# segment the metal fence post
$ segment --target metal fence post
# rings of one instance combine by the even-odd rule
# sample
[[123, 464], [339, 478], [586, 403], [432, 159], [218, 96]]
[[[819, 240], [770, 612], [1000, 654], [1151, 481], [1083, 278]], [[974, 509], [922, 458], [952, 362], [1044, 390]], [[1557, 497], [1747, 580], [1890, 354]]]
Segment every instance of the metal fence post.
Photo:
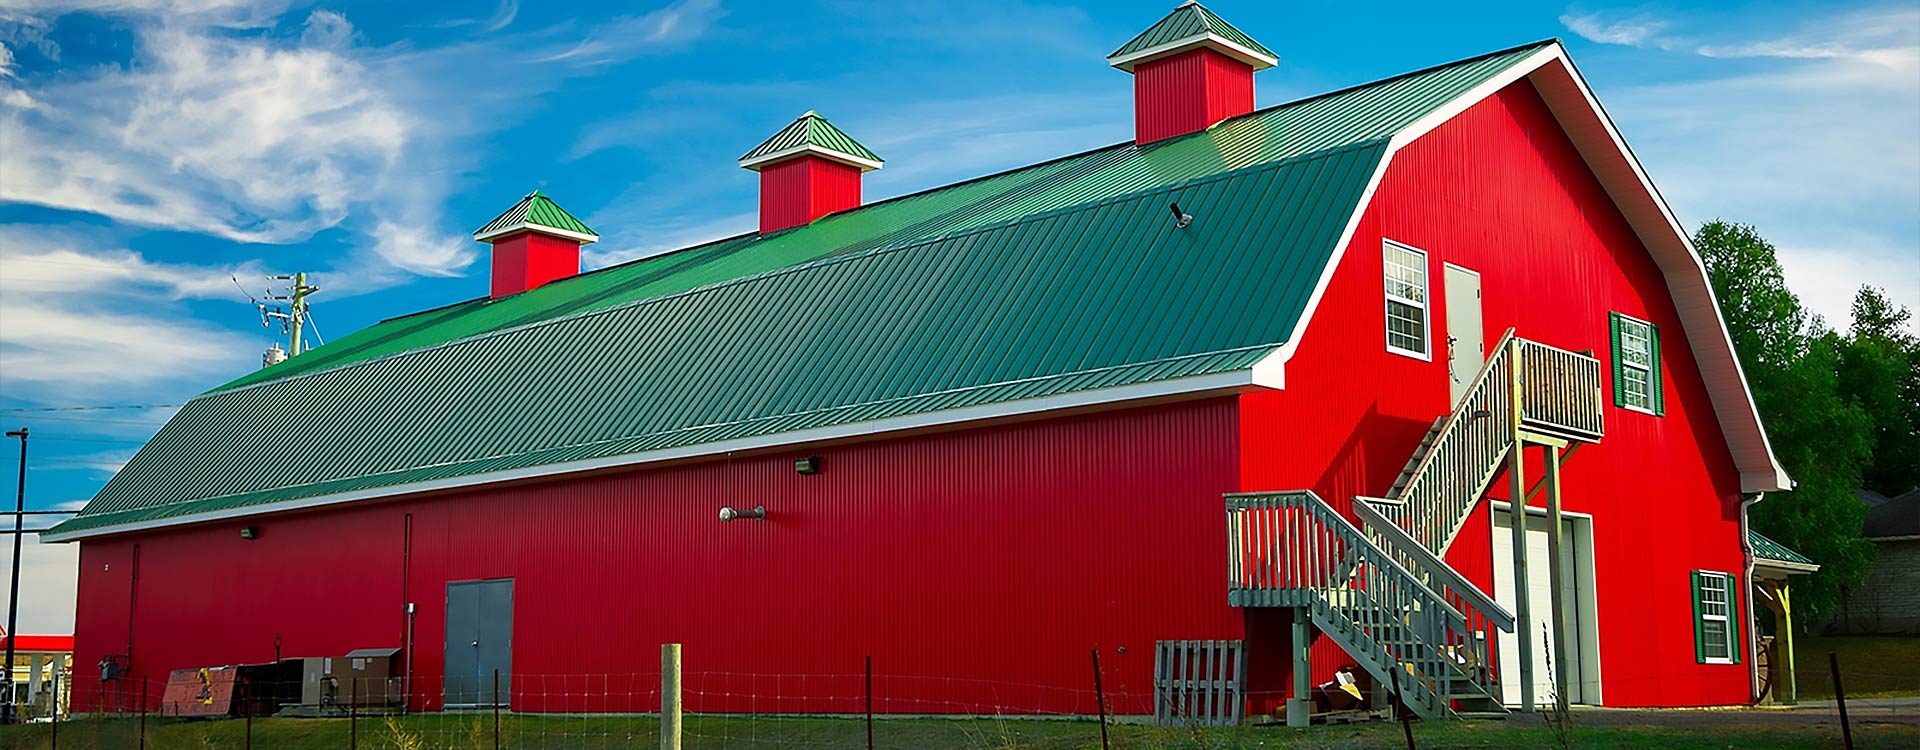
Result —
[[1092, 663], [1094, 674], [1094, 682], [1101, 734], [1101, 744], [1102, 750], [1109, 750], [1109, 741], [1107, 723], [1107, 714], [1101, 680], [1101, 672], [1098, 657], [1098, 648], [1091, 649]]
[[139, 718], [138, 731], [138, 741], [140, 750], [144, 750], [146, 739], [146, 698], [149, 687], [147, 677], [142, 676], [141, 689], [138, 700], [138, 714]]
[[494, 750], [499, 750], [500, 744], [500, 690], [499, 686], [500, 678], [500, 671], [496, 668], [493, 672], [493, 706], [492, 717], [493, 725], [492, 729]]
[[1829, 651], [1830, 668], [1843, 732], [1843, 742], [1846, 750], [1853, 750], [1854, 746], [1851, 736], [1850, 724], [1847, 713], [1845, 696], [1836, 652]]
[[660, 744], [661, 750], [681, 750], [682, 715], [681, 688], [681, 643], [661, 644], [661, 671]]
[[243, 707], [245, 714], [244, 741], [244, 750], [251, 750], [252, 730], [254, 709], [253, 702], [253, 693], [250, 680], [240, 682], [245, 700]]
[[350, 677], [350, 694], [348, 710], [349, 714], [350, 736], [350, 750], [357, 750], [357, 723], [358, 679]]
[[865, 702], [867, 745], [867, 750], [873, 750], [873, 705], [871, 656], [866, 656], [865, 661]]

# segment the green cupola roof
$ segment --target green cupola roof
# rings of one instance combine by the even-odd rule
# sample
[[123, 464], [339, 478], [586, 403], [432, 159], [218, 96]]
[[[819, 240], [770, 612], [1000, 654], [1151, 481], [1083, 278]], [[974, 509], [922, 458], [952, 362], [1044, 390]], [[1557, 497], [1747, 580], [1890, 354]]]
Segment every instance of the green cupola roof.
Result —
[[1273, 67], [1278, 62], [1275, 54], [1194, 0], [1188, 0], [1168, 15], [1108, 56], [1109, 64], [1131, 73], [1136, 65], [1202, 47], [1209, 48], [1245, 63], [1257, 70]]
[[809, 154], [857, 167], [864, 172], [882, 167], [882, 159], [815, 112], [809, 110], [786, 127], [739, 159], [740, 167], [757, 171], [766, 166], [798, 156]]
[[542, 192], [535, 190], [527, 195], [518, 203], [475, 232], [473, 236], [476, 241], [485, 241], [522, 231], [534, 231], [589, 243], [597, 241], [599, 237], [582, 222], [563, 209]]

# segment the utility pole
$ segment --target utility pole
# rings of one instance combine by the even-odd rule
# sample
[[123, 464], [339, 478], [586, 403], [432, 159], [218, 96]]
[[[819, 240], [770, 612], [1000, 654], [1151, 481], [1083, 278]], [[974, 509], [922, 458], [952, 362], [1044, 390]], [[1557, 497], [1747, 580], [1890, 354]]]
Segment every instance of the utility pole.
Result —
[[12, 556], [11, 580], [6, 627], [5, 631], [7, 640], [4, 665], [5, 694], [5, 706], [0, 708], [0, 724], [14, 724], [16, 702], [13, 693], [13, 666], [16, 654], [17, 632], [17, 616], [22, 548], [24, 509], [24, 490], [26, 473], [28, 428], [24, 427], [17, 430], [5, 432], [6, 437], [20, 439], [20, 464], [18, 478]]
[[[284, 294], [268, 294], [256, 301], [235, 277], [235, 282], [259, 310], [263, 327], [270, 327], [276, 319], [281, 323], [283, 332], [287, 337], [287, 350], [281, 351], [277, 343], [269, 347], [264, 357], [264, 364], [270, 366], [290, 357], [298, 355], [311, 349], [304, 344], [305, 332], [311, 321], [307, 298], [321, 289], [307, 283], [307, 273], [300, 272], [295, 274], [267, 276], [270, 281], [291, 281]], [[278, 305], [269, 306], [269, 302], [284, 302], [289, 304], [284, 312]]]
[[267, 299], [290, 302], [290, 310], [286, 315], [289, 334], [289, 342], [288, 357], [297, 356], [308, 349], [303, 345], [303, 329], [308, 313], [306, 297], [320, 289], [306, 284], [306, 273], [300, 272], [289, 276], [283, 275], [272, 277], [277, 280], [289, 280], [293, 281], [288, 294], [271, 296]]

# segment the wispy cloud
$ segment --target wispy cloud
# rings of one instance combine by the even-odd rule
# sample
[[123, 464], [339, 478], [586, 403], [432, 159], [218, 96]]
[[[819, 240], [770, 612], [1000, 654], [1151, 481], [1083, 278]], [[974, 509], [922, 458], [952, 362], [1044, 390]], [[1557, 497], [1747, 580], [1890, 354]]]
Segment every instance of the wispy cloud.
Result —
[[640, 50], [664, 46], [677, 46], [695, 41], [703, 35], [711, 24], [725, 14], [717, 0], [682, 0], [671, 5], [642, 15], [621, 17], [593, 29], [581, 40], [565, 48], [536, 58], [538, 62], [565, 62], [578, 65], [601, 65], [627, 59]]
[[102, 387], [114, 389], [115, 399], [147, 397], [166, 387], [240, 369], [254, 357], [254, 343], [244, 336], [195, 320], [178, 305], [179, 300], [239, 297], [228, 276], [241, 273], [257, 279], [258, 269], [251, 262], [214, 267], [152, 262], [125, 248], [99, 245], [96, 238], [35, 227], [0, 227], [7, 237], [34, 236], [36, 247], [26, 248], [11, 239], [0, 245], [0, 360], [0, 388], [12, 397], [41, 402], [98, 403]]
[[1561, 20], [1588, 41], [1692, 56], [1691, 77], [1660, 76], [1665, 80], [1599, 92], [1684, 221], [1721, 218], [1755, 224], [1779, 245], [1789, 282], [1811, 308], [1839, 326], [1848, 323], [1852, 292], [1862, 283], [1884, 284], [1896, 301], [1920, 309], [1920, 179], [1920, 26], [1920, 8], [1885, 6], [1805, 19], [1776, 34], [1746, 35], [1685, 17], [1652, 18], [1642, 15], [1567, 14]]

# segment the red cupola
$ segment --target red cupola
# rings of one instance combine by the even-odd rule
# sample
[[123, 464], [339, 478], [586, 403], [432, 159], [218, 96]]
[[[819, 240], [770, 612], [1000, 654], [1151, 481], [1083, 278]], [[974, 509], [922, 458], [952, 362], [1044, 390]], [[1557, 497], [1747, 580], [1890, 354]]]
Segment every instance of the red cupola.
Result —
[[580, 246], [599, 240], [597, 235], [584, 224], [560, 207], [548, 197], [536, 190], [525, 197], [516, 205], [474, 233], [474, 240], [491, 243], [493, 247], [490, 296], [499, 298], [526, 291], [557, 280], [577, 275], [580, 270]]
[[1110, 65], [1134, 75], [1136, 99], [1136, 143], [1147, 143], [1203, 130], [1223, 120], [1253, 111], [1253, 72], [1275, 66], [1276, 55], [1193, 0], [1189, 1], [1107, 57]]
[[805, 224], [827, 214], [860, 206], [862, 174], [882, 167], [881, 159], [812, 110], [808, 111], [775, 135], [739, 159], [740, 166], [760, 173], [760, 232], [764, 234]]

